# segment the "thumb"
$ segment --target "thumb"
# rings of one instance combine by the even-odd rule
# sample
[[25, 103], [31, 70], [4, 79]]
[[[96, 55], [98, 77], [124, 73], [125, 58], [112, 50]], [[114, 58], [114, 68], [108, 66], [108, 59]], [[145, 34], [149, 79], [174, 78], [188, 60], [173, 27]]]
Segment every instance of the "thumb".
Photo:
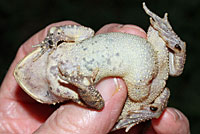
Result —
[[81, 107], [77, 105], [68, 103], [59, 107], [46, 121], [44, 124], [42, 124], [38, 130], [36, 130], [34, 134], [41, 134], [45, 133], [52, 134], [60, 134], [64, 133], [66, 134], [70, 133], [71, 134], [73, 133], [78, 134], [82, 133], [87, 134], [103, 134], [107, 133], [111, 130], [118, 118], [126, 98], [127, 91], [124, 83], [121, 79], [115, 78], [108, 78], [103, 80], [97, 85], [97, 89], [99, 90], [102, 95], [105, 102], [105, 104], [104, 108], [100, 111], [93, 110]]

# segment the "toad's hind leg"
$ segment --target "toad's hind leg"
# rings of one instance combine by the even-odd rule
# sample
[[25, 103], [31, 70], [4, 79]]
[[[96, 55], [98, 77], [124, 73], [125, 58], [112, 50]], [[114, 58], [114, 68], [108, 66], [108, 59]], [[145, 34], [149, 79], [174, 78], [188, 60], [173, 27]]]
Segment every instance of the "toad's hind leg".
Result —
[[71, 74], [69, 74], [69, 73], [58, 66], [60, 72], [59, 77], [63, 80], [77, 87], [78, 87], [77, 91], [80, 96], [80, 97], [85, 103], [87, 105], [92, 108], [94, 108], [98, 110], [102, 109], [104, 106], [104, 101], [101, 95], [97, 89], [95, 87], [93, 81], [95, 77], [98, 72], [94, 72], [92, 76], [85, 76], [79, 73], [79, 71], [75, 72]]
[[[176, 33], [173, 30], [168, 20], [167, 13], [165, 13], [164, 18], [161, 18], [154, 13], [149, 10], [146, 6], [144, 2], [143, 4], [143, 7], [146, 13], [150, 16], [150, 20], [151, 26], [154, 30], [158, 32], [159, 36], [157, 39], [160, 38], [165, 42], [167, 47], [170, 51], [169, 52], [169, 62], [170, 72], [169, 72], [171, 76], [179, 76], [182, 72], [184, 67], [186, 56], [186, 43], [180, 39]], [[150, 34], [152, 34], [151, 31]], [[148, 30], [148, 32], [147, 35], [149, 32]]]
[[[117, 130], [122, 128], [126, 128], [126, 132], [127, 132], [134, 126], [141, 122], [154, 118], [159, 118], [162, 112], [166, 106], [168, 101], [169, 95], [170, 97], [170, 92], [168, 88], [165, 88], [163, 92], [155, 99], [155, 101], [150, 104], [142, 105], [139, 110], [132, 110], [124, 111], [124, 109], [128, 109], [129, 108], [124, 108], [122, 112], [123, 115], [123, 112], [129, 113], [124, 117], [120, 117], [118, 122], [117, 123], [114, 127], [112, 131]], [[125, 107], [130, 107], [131, 103], [131, 100], [127, 99]]]
[[143, 101], [149, 96], [150, 90], [150, 85], [148, 84], [141, 85], [139, 84], [134, 84], [125, 78], [125, 80], [124, 78], [126, 84], [128, 88], [128, 95], [131, 100], [135, 102], [139, 102]]

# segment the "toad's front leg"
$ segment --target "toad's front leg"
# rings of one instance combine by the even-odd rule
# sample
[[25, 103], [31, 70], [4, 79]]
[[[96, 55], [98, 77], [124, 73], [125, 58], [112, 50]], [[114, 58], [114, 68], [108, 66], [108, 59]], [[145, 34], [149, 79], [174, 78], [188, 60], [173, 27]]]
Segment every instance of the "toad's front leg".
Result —
[[97, 73], [98, 73], [98, 70], [94, 71], [92, 76], [86, 76], [82, 75], [79, 71], [79, 69], [71, 74], [70, 74], [65, 70], [58, 66], [59, 72], [60, 72], [59, 77], [63, 80], [77, 87], [77, 91], [80, 96], [80, 97], [89, 107], [94, 108], [98, 110], [101, 110], [104, 106], [104, 101], [101, 95], [97, 89], [95, 87], [93, 82], [95, 78]]

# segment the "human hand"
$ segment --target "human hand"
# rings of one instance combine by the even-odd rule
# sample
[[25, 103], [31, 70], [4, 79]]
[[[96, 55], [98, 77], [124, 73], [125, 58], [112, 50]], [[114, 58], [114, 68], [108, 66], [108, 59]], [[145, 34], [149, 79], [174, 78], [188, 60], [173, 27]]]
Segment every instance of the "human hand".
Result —
[[[78, 24], [71, 21], [65, 21], [50, 25], [43, 30], [36, 34], [27, 41], [20, 47], [16, 56], [1, 86], [0, 93], [0, 133], [24, 133], [26, 134], [35, 132], [35, 134], [46, 133], [50, 134], [57, 133], [61, 134], [64, 133], [70, 133], [99, 134], [103, 134], [107, 133], [111, 130], [115, 123], [120, 113], [122, 108], [125, 101], [127, 92], [125, 84], [121, 79], [117, 78], [117, 80], [121, 88], [118, 92], [115, 91], [116, 87], [113, 78], [108, 78], [101, 81], [97, 86], [105, 101], [105, 106], [102, 111], [97, 111], [81, 107], [73, 103], [67, 103], [60, 106], [57, 110], [55, 106], [41, 104], [37, 102], [24, 93], [15, 80], [13, 76], [13, 71], [17, 63], [25, 56], [34, 49], [30, 46], [37, 44], [43, 40], [47, 33], [48, 29], [52, 26], [64, 25], [73, 24]], [[159, 119], [153, 119], [150, 127], [146, 129], [144, 133], [175, 134], [179, 133], [184, 134], [189, 134], [189, 123], [186, 117], [179, 111], [173, 108], [167, 108], [163, 113]], [[108, 24], [99, 30], [97, 34], [101, 33], [112, 32], [124, 32], [134, 34], [146, 38], [146, 33], [140, 28], [136, 26], [132, 25]], [[134, 134], [143, 132], [145, 130], [142, 130], [144, 124], [139, 124], [131, 129], [128, 133], [134, 133]], [[125, 133], [123, 129], [118, 131], [112, 132], [109, 134]]]

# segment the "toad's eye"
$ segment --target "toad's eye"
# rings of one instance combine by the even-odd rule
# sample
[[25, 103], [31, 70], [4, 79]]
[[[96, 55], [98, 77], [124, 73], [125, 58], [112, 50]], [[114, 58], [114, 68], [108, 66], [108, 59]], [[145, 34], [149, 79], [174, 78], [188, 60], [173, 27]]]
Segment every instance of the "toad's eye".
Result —
[[53, 41], [52, 40], [48, 40], [49, 45], [53, 45]]
[[52, 40], [48, 40], [49, 47], [52, 48], [53, 46], [53, 41]]
[[153, 106], [150, 106], [150, 110], [154, 112], [157, 111], [158, 108]]
[[181, 48], [179, 44], [176, 44], [175, 47], [175, 49], [179, 50], [180, 52], [181, 50]]

